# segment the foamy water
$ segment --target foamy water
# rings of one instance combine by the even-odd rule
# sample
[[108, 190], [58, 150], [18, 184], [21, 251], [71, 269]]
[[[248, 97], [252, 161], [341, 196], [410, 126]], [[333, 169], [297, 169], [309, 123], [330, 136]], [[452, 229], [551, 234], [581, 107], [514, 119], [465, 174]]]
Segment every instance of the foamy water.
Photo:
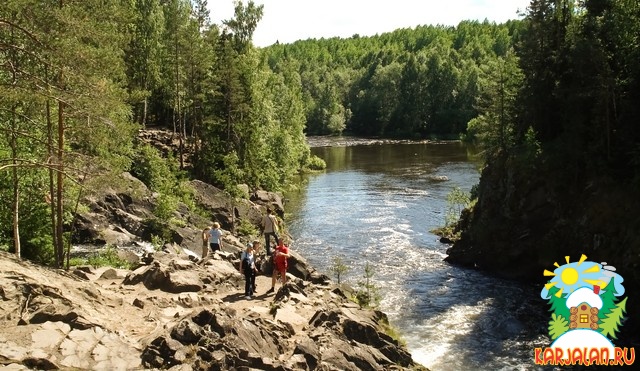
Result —
[[[329, 169], [324, 173], [310, 176], [299, 192], [287, 196], [288, 227], [294, 239], [292, 246], [320, 270], [327, 272], [334, 256], [340, 256], [351, 269], [343, 278], [355, 286], [364, 274], [364, 265], [369, 262], [375, 273], [373, 278], [383, 296], [380, 306], [400, 332], [415, 360], [433, 370], [464, 370], [533, 369], [533, 347], [546, 341], [536, 321], [522, 320], [529, 317], [545, 318], [546, 310], [537, 299], [536, 289], [486, 276], [481, 273], [449, 265], [443, 261], [448, 246], [441, 244], [431, 230], [444, 224], [447, 207], [446, 195], [456, 186], [468, 192], [478, 180], [477, 164], [469, 160], [464, 148], [455, 145], [399, 144], [378, 146], [315, 149], [315, 153], [328, 160]], [[434, 180], [433, 175], [446, 176], [448, 181]]]

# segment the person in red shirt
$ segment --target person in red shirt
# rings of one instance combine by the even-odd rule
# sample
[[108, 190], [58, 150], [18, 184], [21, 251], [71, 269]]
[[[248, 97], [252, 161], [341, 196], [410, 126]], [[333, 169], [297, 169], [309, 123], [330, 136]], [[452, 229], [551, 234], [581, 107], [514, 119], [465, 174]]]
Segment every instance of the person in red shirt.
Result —
[[282, 285], [286, 284], [286, 273], [288, 265], [287, 259], [290, 256], [288, 247], [284, 243], [282, 238], [278, 238], [278, 244], [275, 249], [274, 254], [273, 262], [274, 266], [272, 277], [272, 287], [267, 292], [267, 294], [274, 292], [276, 281], [278, 274], [280, 274]]

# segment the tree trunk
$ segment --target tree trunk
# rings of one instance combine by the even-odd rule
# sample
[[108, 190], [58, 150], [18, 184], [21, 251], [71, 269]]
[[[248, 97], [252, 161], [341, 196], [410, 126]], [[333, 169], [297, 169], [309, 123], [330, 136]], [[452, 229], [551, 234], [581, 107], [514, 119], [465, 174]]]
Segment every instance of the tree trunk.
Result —
[[[56, 261], [57, 267], [61, 267], [63, 262], [64, 245], [63, 240], [63, 204], [64, 160], [64, 103], [59, 100], [58, 109], [58, 142], [57, 165], [57, 178], [56, 201]], [[62, 81], [63, 77], [62, 73], [60, 73], [60, 81]]]
[[12, 170], [13, 192], [13, 227], [14, 247], [17, 258], [21, 258], [21, 249], [19, 227], [19, 205], [20, 201], [19, 196], [19, 182], [17, 164], [17, 132], [15, 114], [16, 107], [12, 107], [12, 127], [11, 140], [12, 162], [13, 166]]
[[[53, 167], [52, 159], [54, 159], [55, 155], [53, 140], [53, 123], [51, 117], [51, 105], [49, 100], [47, 98], [46, 105], [47, 138], [48, 157], [47, 161], [49, 176], [49, 195], [48, 199], [50, 207], [50, 217], [52, 233], [52, 239], [55, 247], [57, 241], [56, 212], [54, 191], [55, 187], [55, 173]], [[49, 80], [48, 73], [48, 69], [45, 65], [45, 78], [48, 83]]]
[[[17, 104], [13, 104], [11, 111], [11, 137], [10, 142], [12, 157], [12, 166], [13, 206], [13, 221], [12, 219], [13, 228], [14, 248], [17, 258], [21, 258], [21, 249], [19, 227], [19, 209], [20, 201], [19, 194], [18, 161], [17, 136], [18, 130], [16, 120], [16, 114]], [[10, 54], [13, 66], [18, 64], [15, 53], [13, 50]], [[12, 68], [12, 78], [13, 84], [17, 84], [17, 78], [16, 69]], [[11, 34], [12, 42], [14, 42], [14, 31], [12, 26], [11, 28]]]

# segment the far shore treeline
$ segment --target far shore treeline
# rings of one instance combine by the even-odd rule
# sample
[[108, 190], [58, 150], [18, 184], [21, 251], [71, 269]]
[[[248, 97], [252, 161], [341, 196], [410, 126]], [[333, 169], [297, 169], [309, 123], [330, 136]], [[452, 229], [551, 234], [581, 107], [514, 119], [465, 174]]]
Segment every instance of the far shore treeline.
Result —
[[[58, 0], [8, 0], [0, 8], [0, 249], [61, 267], [74, 216], [83, 211], [82, 198], [124, 171], [129, 171], [159, 195], [155, 218], [166, 221], [180, 202], [196, 208], [185, 180], [196, 178], [237, 194], [237, 183], [269, 190], [284, 189], [292, 175], [307, 169], [322, 169], [322, 160], [312, 157], [304, 135], [343, 135], [412, 139], [462, 139], [479, 143], [487, 163], [506, 167], [499, 175], [480, 181], [500, 183], [506, 178], [527, 180], [551, 178], [569, 194], [596, 177], [619, 184], [640, 186], [640, 4], [634, 0], [532, 0], [523, 19], [501, 23], [464, 21], [456, 26], [421, 26], [368, 37], [313, 39], [256, 49], [251, 38], [263, 15], [263, 6], [236, 0], [234, 17], [219, 24], [211, 24], [206, 0]], [[140, 129], [164, 129], [172, 133], [178, 149], [167, 158], [156, 149], [135, 140]]]

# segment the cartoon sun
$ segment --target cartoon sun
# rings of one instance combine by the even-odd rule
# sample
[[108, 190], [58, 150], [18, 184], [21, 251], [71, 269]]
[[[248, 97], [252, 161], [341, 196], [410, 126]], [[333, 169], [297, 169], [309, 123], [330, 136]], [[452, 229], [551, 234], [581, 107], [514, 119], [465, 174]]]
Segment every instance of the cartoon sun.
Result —
[[609, 282], [602, 280], [603, 276], [601, 272], [601, 265], [593, 262], [584, 262], [588, 258], [583, 254], [578, 262], [570, 263], [570, 256], [565, 257], [567, 264], [560, 266], [557, 262], [553, 264], [557, 267], [553, 272], [545, 270], [543, 275], [554, 277], [545, 286], [541, 296], [548, 298], [550, 289], [555, 286], [560, 290], [555, 294], [559, 299], [563, 294], [568, 295], [574, 291], [582, 287], [591, 287], [598, 286], [603, 289]]

